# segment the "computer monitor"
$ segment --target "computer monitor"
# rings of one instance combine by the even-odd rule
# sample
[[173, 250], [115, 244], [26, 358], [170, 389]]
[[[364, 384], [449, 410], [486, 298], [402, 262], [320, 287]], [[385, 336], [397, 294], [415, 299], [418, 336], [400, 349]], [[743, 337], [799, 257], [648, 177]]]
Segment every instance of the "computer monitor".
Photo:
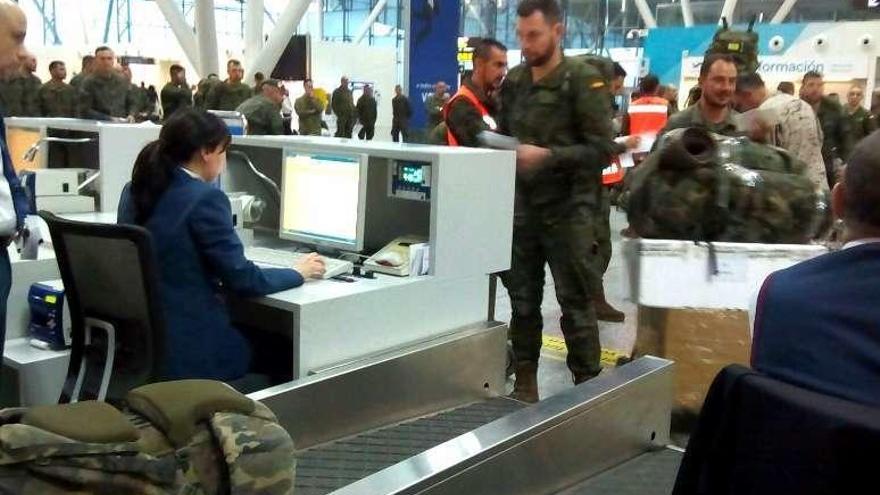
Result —
[[282, 202], [279, 234], [281, 238], [315, 246], [355, 252], [363, 251], [364, 212], [365, 208], [368, 156], [361, 154], [327, 153], [306, 153], [287, 149], [284, 154], [282, 169]]

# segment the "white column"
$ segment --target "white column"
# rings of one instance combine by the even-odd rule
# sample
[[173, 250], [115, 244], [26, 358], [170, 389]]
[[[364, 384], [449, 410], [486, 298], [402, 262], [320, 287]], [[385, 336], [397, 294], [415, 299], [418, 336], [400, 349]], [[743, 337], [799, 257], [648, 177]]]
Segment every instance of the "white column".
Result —
[[279, 18], [264, 47], [254, 59], [248, 59], [247, 73], [263, 72], [265, 74], [269, 74], [277, 63], [280, 57], [291, 38], [295, 33], [298, 26], [309, 6], [311, 0], [291, 0]]
[[785, 0], [783, 3], [771, 19], [770, 24], [778, 24], [783, 22], [790, 12], [795, 4], [796, 4], [797, 0]]
[[353, 40], [353, 44], [359, 44], [368, 33], [371, 27], [387, 4], [387, 0], [379, 0], [370, 13], [359, 28], [356, 35]]
[[[156, 0], [157, 5], [171, 28], [189, 62], [197, 71], [201, 70], [198, 45], [192, 28], [186, 22], [182, 12], [179, 10], [179, 6], [172, 0]], [[204, 77], [205, 74], [198, 73], [197, 76]]]
[[214, 0], [197, 0], [195, 16], [196, 31], [198, 39], [199, 54], [201, 71], [203, 76], [213, 73], [220, 75], [219, 68], [219, 56], [217, 39]]
[[[245, 48], [244, 55], [246, 60], [252, 60], [258, 55], [263, 46], [264, 6], [264, 0], [247, 0], [245, 3]], [[252, 78], [252, 74], [247, 74], [248, 79]]]
[[685, 27], [692, 27], [694, 24], [694, 20], [690, 0], [680, 0], [682, 14]]
[[738, 0], [725, 0], [721, 10], [721, 14], [719, 18], [718, 24], [722, 23], [721, 19], [725, 17], [729, 25], [733, 25], [733, 14], [735, 10]]
[[657, 27], [656, 20], [650, 8], [645, 0], [634, 0], [636, 6], [639, 13], [642, 18], [646, 28], [653, 28]]

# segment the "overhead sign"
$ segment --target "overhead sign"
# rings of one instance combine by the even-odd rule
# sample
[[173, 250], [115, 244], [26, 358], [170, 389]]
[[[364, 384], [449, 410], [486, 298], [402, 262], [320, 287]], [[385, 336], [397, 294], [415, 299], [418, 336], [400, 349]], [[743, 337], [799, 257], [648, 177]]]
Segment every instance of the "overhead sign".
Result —
[[435, 82], [444, 81], [450, 86], [449, 93], [454, 94], [457, 89], [459, 63], [458, 58], [458, 39], [460, 8], [459, 2], [448, 0], [411, 0], [408, 35], [408, 73], [409, 97], [412, 105], [413, 115], [410, 122], [411, 128], [420, 128], [426, 126], [427, 118], [425, 101], [433, 92]]
[[[806, 72], [815, 71], [822, 73], [826, 80], [835, 81], [846, 81], [854, 79], [866, 79], [868, 72], [868, 56], [823, 58], [815, 57], [794, 57], [782, 55], [759, 57], [759, 65], [758, 73], [767, 80], [789, 80], [800, 79]], [[698, 79], [703, 57], [682, 57], [682, 77]]]

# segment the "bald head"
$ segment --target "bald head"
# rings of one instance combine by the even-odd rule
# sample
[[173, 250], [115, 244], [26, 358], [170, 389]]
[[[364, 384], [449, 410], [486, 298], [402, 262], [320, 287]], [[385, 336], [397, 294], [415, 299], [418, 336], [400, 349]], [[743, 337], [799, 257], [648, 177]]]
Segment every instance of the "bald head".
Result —
[[29, 53], [23, 48], [27, 30], [27, 20], [24, 13], [17, 4], [9, 0], [0, 0], [0, 79], [6, 79], [18, 73], [21, 69]]

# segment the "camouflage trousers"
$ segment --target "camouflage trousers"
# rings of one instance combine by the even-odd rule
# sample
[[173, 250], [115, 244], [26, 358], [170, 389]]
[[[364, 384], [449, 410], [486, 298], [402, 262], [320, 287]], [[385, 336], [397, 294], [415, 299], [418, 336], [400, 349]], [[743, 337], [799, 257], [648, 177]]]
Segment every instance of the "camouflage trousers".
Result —
[[593, 214], [587, 207], [570, 217], [550, 223], [541, 220], [540, 215], [526, 215], [514, 222], [511, 269], [503, 274], [502, 278], [511, 300], [512, 314], [510, 333], [517, 365], [537, 365], [542, 344], [543, 317], [541, 311], [545, 277], [545, 264], [549, 264], [554, 281], [556, 294], [562, 313], [560, 324], [568, 350], [567, 365], [576, 376], [593, 376], [600, 371], [600, 346], [596, 314], [591, 294], [591, 280], [594, 276], [592, 253], [594, 234]]
[[333, 137], [351, 138], [355, 122], [354, 117], [343, 117], [337, 116], [337, 130]]
[[612, 255], [610, 216], [610, 189], [602, 185], [594, 225], [595, 237], [593, 247], [593, 255], [592, 259], [593, 263], [594, 275], [591, 279], [591, 286], [592, 294], [600, 294], [603, 290], [603, 277], [610, 263]]

